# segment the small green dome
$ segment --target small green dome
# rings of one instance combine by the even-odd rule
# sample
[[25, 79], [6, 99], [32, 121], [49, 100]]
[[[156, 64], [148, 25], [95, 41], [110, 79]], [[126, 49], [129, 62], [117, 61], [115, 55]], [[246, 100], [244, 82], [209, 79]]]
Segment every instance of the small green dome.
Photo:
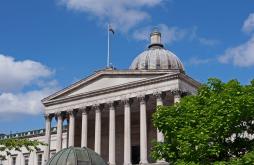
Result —
[[58, 152], [48, 161], [46, 165], [107, 165], [107, 163], [101, 158], [102, 157], [92, 150], [88, 148], [70, 147], [71, 148], [66, 148]]

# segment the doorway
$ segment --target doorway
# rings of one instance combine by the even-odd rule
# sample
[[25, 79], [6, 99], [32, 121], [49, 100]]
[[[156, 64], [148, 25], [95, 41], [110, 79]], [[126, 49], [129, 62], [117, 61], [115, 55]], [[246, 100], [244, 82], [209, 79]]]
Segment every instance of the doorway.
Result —
[[139, 164], [140, 160], [140, 147], [138, 144], [137, 146], [133, 146], [131, 147], [132, 153], [131, 151], [132, 155], [131, 154], [132, 158], [131, 156], [132, 159], [132, 164]]

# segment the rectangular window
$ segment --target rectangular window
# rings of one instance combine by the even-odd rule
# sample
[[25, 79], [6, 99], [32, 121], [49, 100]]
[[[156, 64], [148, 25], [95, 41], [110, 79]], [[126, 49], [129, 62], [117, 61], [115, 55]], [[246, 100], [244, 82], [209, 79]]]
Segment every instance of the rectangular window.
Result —
[[27, 155], [24, 155], [24, 165], [28, 165], [29, 163], [29, 154], [25, 154]]
[[37, 154], [37, 165], [42, 165], [42, 154]]
[[16, 156], [14, 157], [12, 157], [12, 165], [16, 165]]

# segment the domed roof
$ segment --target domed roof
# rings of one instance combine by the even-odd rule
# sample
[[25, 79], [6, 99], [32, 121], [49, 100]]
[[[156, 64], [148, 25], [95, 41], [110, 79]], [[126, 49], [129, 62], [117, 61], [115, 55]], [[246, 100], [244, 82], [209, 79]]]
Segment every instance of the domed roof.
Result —
[[88, 148], [83, 148], [73, 147], [69, 147], [71, 148], [66, 148], [58, 152], [48, 161], [46, 165], [106, 165], [106, 162], [101, 158], [102, 157], [92, 150]]
[[156, 30], [150, 34], [150, 37], [151, 43], [148, 48], [148, 49], [143, 52], [136, 57], [132, 63], [129, 69], [138, 70], [177, 70], [184, 71], [184, 67], [181, 61], [180, 60], [175, 54], [168, 50], [166, 50], [161, 42], [161, 33]]

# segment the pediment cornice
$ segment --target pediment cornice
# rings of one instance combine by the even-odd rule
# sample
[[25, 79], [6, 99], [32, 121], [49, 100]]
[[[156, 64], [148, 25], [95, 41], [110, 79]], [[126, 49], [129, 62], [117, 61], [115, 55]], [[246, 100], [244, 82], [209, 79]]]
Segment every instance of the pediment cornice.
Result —
[[[147, 75], [151, 75], [158, 76], [172, 73], [176, 73], [178, 72], [173, 70], [171, 71], [167, 71], [163, 70], [159, 71], [154, 71], [136, 70], [100, 70], [89, 76], [67, 87], [45, 98], [42, 101], [43, 104], [50, 102], [54, 100], [58, 100], [59, 96], [60, 97], [64, 98], [64, 95], [74, 90], [87, 83], [95, 80], [103, 76], [111, 75], [112, 76], [124, 75], [129, 76], [129, 75], [133, 76], [137, 75], [135, 76], [143, 75], [141, 76]], [[88, 93], [92, 93], [94, 92], [90, 92]]]
[[79, 94], [65, 97], [57, 98], [45, 101], [42, 103], [46, 106], [68, 102], [85, 98], [92, 97], [105, 94], [112, 93], [123, 90], [130, 89], [142, 86], [150, 85], [151, 84], [155, 84], [160, 82], [173, 80], [177, 79], [181, 79], [181, 80], [186, 82], [197, 89], [200, 85], [200, 83], [194, 80], [188, 76], [184, 74], [180, 73], [174, 73], [176, 74], [168, 73], [164, 73], [163, 75], [159, 75], [156, 77], [129, 83], [119, 85], [106, 88]]

